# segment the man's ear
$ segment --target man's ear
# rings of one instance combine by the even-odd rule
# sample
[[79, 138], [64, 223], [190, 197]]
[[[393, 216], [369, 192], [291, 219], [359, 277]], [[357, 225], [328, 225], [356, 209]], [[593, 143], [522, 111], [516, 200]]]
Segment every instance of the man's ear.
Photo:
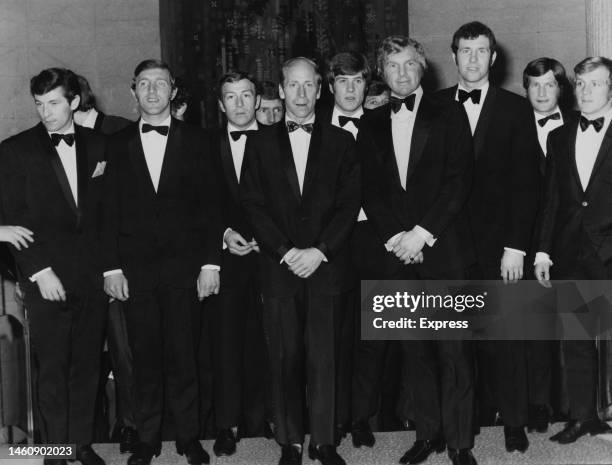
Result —
[[497, 57], [497, 53], [496, 51], [494, 52], [493, 53], [491, 57], [491, 62], [490, 67], [492, 67], [495, 62], [495, 61]]
[[317, 101], [320, 97], [321, 93], [322, 85], [320, 85], [319, 84], [317, 93], [316, 97]]
[[457, 58], [456, 53], [451, 53], [451, 57], [455, 65], [457, 65]]
[[334, 95], [334, 91], [333, 86], [330, 82], [328, 85], [329, 85], [329, 89], [331, 94]]
[[78, 95], [74, 96], [72, 101], [70, 103], [70, 107], [73, 112], [77, 110], [80, 104], [80, 97], [81, 96]]
[[222, 113], [226, 113], [226, 111], [222, 102], [219, 99], [217, 100], [219, 108]]
[[175, 86], [172, 90], [170, 98], [171, 102], [174, 99], [178, 91], [178, 90]]
[[255, 104], [255, 108], [256, 112], [260, 107], [261, 103], [261, 95], [257, 95], [256, 98]]
[[285, 98], [285, 94], [281, 84], [279, 84], [279, 95], [282, 100], [286, 99]]

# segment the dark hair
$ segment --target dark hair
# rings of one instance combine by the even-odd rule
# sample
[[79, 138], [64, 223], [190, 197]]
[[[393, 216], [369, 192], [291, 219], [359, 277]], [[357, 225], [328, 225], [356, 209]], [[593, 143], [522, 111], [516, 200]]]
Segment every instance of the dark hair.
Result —
[[171, 86], [175, 89], [175, 79], [171, 69], [167, 63], [161, 60], [155, 59], [147, 59], [140, 62], [137, 66], [134, 71], [131, 88], [135, 90], [136, 79], [140, 73], [146, 70], [153, 69], [160, 69], [165, 70], [169, 73]]
[[595, 56], [586, 58], [577, 64], [574, 68], [574, 73], [576, 77], [579, 75], [587, 73], [592, 71], [598, 68], [603, 67], [607, 69], [609, 73], [609, 80], [608, 84], [610, 89], [612, 89], [612, 60], [601, 56]]
[[261, 84], [261, 98], [268, 100], [280, 100], [278, 85], [270, 81], [262, 81]]
[[569, 84], [565, 69], [561, 63], [553, 58], [544, 57], [533, 60], [528, 63], [523, 72], [523, 85], [524, 89], [527, 89], [529, 85], [529, 77], [535, 77], [542, 76], [551, 70], [562, 92], [567, 91]]
[[181, 107], [184, 103], [185, 104], [189, 105], [192, 96], [190, 92], [187, 88], [182, 78], [175, 78], [175, 87], [177, 91], [174, 98], [171, 102], [171, 109], [174, 111]]
[[366, 95], [367, 96], [377, 96], [382, 94], [390, 90], [388, 86], [383, 82], [378, 80], [373, 80], [369, 85]]
[[390, 54], [397, 53], [409, 47], [413, 48], [417, 54], [417, 59], [422, 68], [423, 73], [427, 69], [427, 65], [424, 47], [417, 41], [404, 35], [393, 35], [385, 38], [379, 46], [376, 55], [376, 61], [379, 74], [382, 76], [384, 75], [384, 69], [385, 61]]
[[487, 37], [489, 40], [491, 56], [497, 49], [497, 43], [494, 34], [490, 28], [482, 23], [477, 21], [473, 21], [462, 25], [453, 35], [451, 47], [453, 53], [456, 54], [458, 49], [459, 39], [475, 39], [481, 35]]
[[80, 87], [80, 102], [77, 111], [81, 111], [85, 112], [90, 110], [93, 108], [97, 109], [96, 98], [92, 91], [90, 86], [86, 78], [80, 75], [77, 75], [78, 82]]
[[248, 80], [253, 84], [255, 91], [255, 95], [260, 95], [261, 91], [260, 86], [258, 82], [253, 76], [246, 72], [238, 70], [234, 70], [228, 72], [221, 77], [218, 82], [217, 92], [217, 96], [220, 101], [223, 97], [222, 92], [223, 85], [227, 83], [233, 83], [238, 82], [244, 79]]
[[328, 65], [327, 79], [329, 84], [333, 85], [335, 78], [339, 75], [351, 75], [360, 74], [366, 80], [366, 84], [369, 84], [371, 77], [371, 70], [368, 62], [365, 56], [360, 53], [352, 51], [338, 53], [333, 56]]
[[76, 74], [69, 69], [61, 68], [49, 68], [42, 71], [37, 75], [31, 78], [30, 85], [30, 91], [33, 96], [45, 94], [59, 87], [63, 88], [63, 93], [68, 102], [72, 102], [74, 98], [80, 94], [80, 88], [78, 79]]
[[322, 81], [322, 77], [320, 73], [319, 68], [316, 62], [311, 59], [301, 56], [291, 58], [285, 61], [281, 66], [279, 74], [279, 79], [280, 85], [284, 87], [285, 75], [287, 69], [291, 67], [297, 63], [301, 61], [306, 63], [313, 67], [316, 77], [316, 81], [319, 86]]

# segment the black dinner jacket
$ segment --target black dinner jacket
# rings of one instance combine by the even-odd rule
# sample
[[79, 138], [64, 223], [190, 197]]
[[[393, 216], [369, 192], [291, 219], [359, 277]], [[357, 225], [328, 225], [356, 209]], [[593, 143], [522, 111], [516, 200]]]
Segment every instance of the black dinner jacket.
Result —
[[104, 206], [106, 223], [103, 232], [106, 271], [122, 269], [132, 290], [149, 290], [158, 285], [186, 288], [194, 288], [201, 266], [208, 264], [220, 265], [222, 235], [219, 202], [219, 196], [208, 138], [201, 129], [183, 123], [172, 118], [157, 193], [154, 188], [147, 166], [137, 121], [112, 137], [108, 147], [108, 174]]
[[132, 123], [132, 121], [122, 117], [111, 115], [107, 115], [104, 113], [99, 111], [95, 121], [93, 129], [97, 131], [107, 135], [111, 135], [123, 129]]
[[329, 262], [323, 262], [308, 280], [309, 287], [315, 293], [333, 295], [346, 291], [354, 285], [348, 240], [360, 207], [360, 171], [351, 134], [316, 117], [310, 142], [303, 191], [300, 196], [298, 179], [289, 138], [284, 121], [261, 129], [248, 139], [243, 166], [243, 180], [240, 187], [242, 202], [249, 215], [256, 239], [261, 249], [260, 260], [262, 287], [264, 295], [276, 297], [293, 295], [300, 289], [300, 279], [279, 261], [292, 247], [303, 248], [315, 247], [322, 251]]
[[584, 192], [578, 175], [575, 152], [577, 131], [579, 131], [579, 113], [575, 113], [566, 121], [565, 125], [551, 132], [548, 138], [548, 150], [545, 200], [542, 216], [538, 250], [549, 254], [555, 265], [550, 269], [554, 276], [570, 276], [575, 270], [576, 259], [581, 252], [594, 251], [606, 266], [612, 262], [612, 126], [608, 127], [596, 159], [587, 188]]
[[75, 202], [61, 161], [43, 124], [39, 124], [8, 139], [0, 144], [0, 191], [3, 219], [6, 224], [25, 226], [34, 232], [34, 242], [20, 251], [10, 247], [24, 280], [24, 285], [30, 285], [28, 277], [47, 267], [51, 267], [62, 283], [67, 292], [81, 291], [88, 287], [101, 288], [102, 282], [99, 233], [102, 217], [101, 205], [104, 175], [92, 177], [97, 165], [105, 160], [106, 138], [92, 130], [75, 125], [75, 135], [78, 191], [78, 206]]
[[[468, 267], [473, 259], [473, 251], [464, 210], [471, 183], [473, 160], [472, 144], [467, 117], [457, 104], [444, 102], [425, 93], [418, 107], [412, 136], [406, 184], [406, 191], [402, 188], [393, 145], [391, 121], [391, 105], [387, 104], [371, 111], [362, 120], [357, 142], [358, 150], [363, 170], [363, 204], [366, 215], [377, 233], [377, 240], [382, 244], [401, 231], [408, 231], [418, 224], [438, 239], [433, 247], [425, 246], [423, 268], [425, 272], [435, 276], [436, 270], [446, 269], [451, 265], [459, 269]], [[403, 265], [393, 254], [385, 252], [391, 259], [386, 261], [395, 268], [384, 273], [393, 273]]]
[[[538, 141], [538, 165], [540, 176], [541, 183], [540, 186], [543, 190], [544, 184], [544, 180], [546, 168], [546, 156], [542, 150], [540, 145]], [[563, 124], [566, 124], [569, 118], [571, 118], [575, 111], [566, 111], [560, 110], [561, 115], [563, 120]], [[532, 136], [538, 139], [537, 128], [538, 123], [532, 110], [533, 120], [532, 118], [533, 124], [531, 125], [533, 132]], [[542, 201], [542, 198], [539, 199]]]
[[[538, 163], [538, 141], [533, 129], [533, 111], [525, 98], [490, 84], [473, 138], [475, 162], [473, 184], [468, 203], [468, 211], [478, 263], [486, 269], [498, 269], [505, 246], [528, 252], [532, 240], [537, 213], [540, 182]], [[455, 101], [457, 85], [437, 93], [446, 101]]]

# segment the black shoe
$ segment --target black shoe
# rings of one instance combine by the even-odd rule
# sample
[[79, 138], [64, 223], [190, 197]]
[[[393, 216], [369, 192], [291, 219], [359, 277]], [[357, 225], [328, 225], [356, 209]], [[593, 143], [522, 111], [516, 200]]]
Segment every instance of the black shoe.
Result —
[[335, 446], [338, 447], [346, 436], [347, 434], [347, 430], [346, 426], [342, 424], [339, 424], [335, 426], [334, 436], [335, 442]]
[[195, 465], [210, 464], [210, 457], [208, 453], [204, 450], [199, 440], [193, 439], [184, 444], [179, 446], [178, 442], [176, 446], [178, 455], [184, 455], [190, 465]]
[[311, 443], [308, 448], [308, 455], [311, 460], [319, 460], [322, 465], [346, 465], [346, 463], [342, 457], [337, 453], [335, 446], [331, 445], [325, 445], [313, 446]]
[[444, 451], [446, 446], [444, 439], [442, 437], [432, 440], [416, 440], [410, 449], [400, 458], [399, 462], [402, 464], [410, 464], [412, 465], [424, 462], [433, 452], [440, 453]]
[[516, 427], [504, 426], [505, 449], [509, 452], [518, 451], [523, 453], [528, 449], [529, 443], [523, 427]]
[[283, 445], [281, 451], [281, 456], [278, 465], [302, 465], [302, 449], [296, 445]]
[[67, 461], [64, 459], [47, 459], [45, 458], [43, 462], [44, 464], [45, 465], [67, 465]]
[[354, 447], [358, 448], [362, 446], [373, 447], [375, 443], [375, 439], [367, 420], [362, 420], [353, 423], [351, 431], [352, 440]]
[[528, 432], [532, 432], [535, 431], [539, 433], [545, 433], [548, 429], [550, 418], [549, 410], [546, 406], [542, 405], [531, 405], [530, 408], [529, 419]]
[[128, 452], [134, 452], [134, 447], [139, 443], [138, 434], [134, 428], [126, 426], [121, 429], [119, 443], [119, 449], [121, 454]]
[[561, 444], [567, 444], [572, 443], [581, 437], [587, 434], [594, 435], [611, 432], [612, 428], [606, 423], [602, 421], [598, 418], [594, 418], [583, 422], [573, 420], [567, 423], [562, 431], [554, 435], [550, 439], [551, 441], [555, 441]]
[[161, 448], [161, 445], [155, 448], [154, 448], [148, 444], [140, 442], [135, 446], [132, 455], [128, 458], [127, 465], [148, 465], [151, 463], [153, 456], [159, 456]]
[[227, 429], [223, 429], [218, 432], [217, 437], [213, 446], [213, 451], [217, 457], [222, 456], [229, 456], [233, 455], [236, 451], [236, 443], [238, 442], [238, 438], [234, 434], [233, 430], [229, 428]]
[[449, 457], [452, 461], [452, 465], [477, 465], [477, 462], [472, 453], [470, 449], [461, 449], [459, 450], [455, 449], [449, 449]]
[[76, 460], [80, 461], [84, 465], [105, 465], [104, 460], [92, 449], [91, 445], [84, 445], [76, 447]]

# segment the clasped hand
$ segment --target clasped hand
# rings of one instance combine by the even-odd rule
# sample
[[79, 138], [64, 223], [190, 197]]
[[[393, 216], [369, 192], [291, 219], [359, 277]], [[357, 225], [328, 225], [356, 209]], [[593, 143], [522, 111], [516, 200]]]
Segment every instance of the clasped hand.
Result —
[[242, 235], [236, 231], [230, 230], [224, 235], [224, 241], [228, 248], [230, 252], [235, 255], [242, 256], [246, 255], [252, 251], [258, 252], [260, 251], [256, 241], [254, 240], [250, 241], [246, 241]]
[[308, 278], [317, 270], [324, 258], [323, 254], [318, 248], [310, 247], [312, 248], [304, 249], [293, 248], [285, 255], [284, 260], [290, 270], [296, 275], [301, 278]]
[[392, 251], [400, 261], [407, 265], [409, 264], [422, 263], [423, 261], [423, 255], [422, 250], [425, 244], [425, 240], [417, 233], [411, 230], [403, 233], [396, 241], [393, 245]]

